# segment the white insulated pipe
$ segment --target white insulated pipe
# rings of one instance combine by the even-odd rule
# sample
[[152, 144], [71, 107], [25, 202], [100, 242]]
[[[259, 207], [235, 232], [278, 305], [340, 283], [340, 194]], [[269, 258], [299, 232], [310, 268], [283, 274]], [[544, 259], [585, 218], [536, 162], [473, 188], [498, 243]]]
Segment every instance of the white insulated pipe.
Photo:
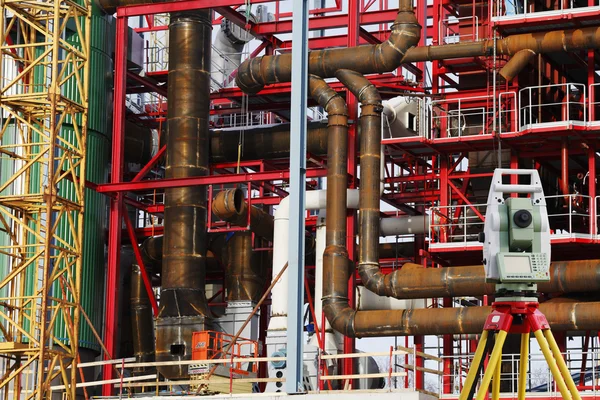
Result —
[[[289, 210], [289, 198], [283, 198], [274, 214], [273, 268], [273, 277], [277, 276], [288, 260]], [[391, 236], [407, 234], [422, 234], [429, 231], [429, 217], [425, 216], [402, 216], [394, 218], [386, 218], [381, 220], [381, 236]], [[288, 275], [286, 270], [279, 282], [272, 288], [272, 301], [271, 310], [272, 314], [268, 331], [287, 331], [288, 294], [287, 289]], [[316, 284], [315, 303], [315, 314], [320, 316], [321, 304], [321, 296], [316, 295], [322, 293], [322, 255], [324, 248], [319, 250], [319, 235], [317, 235], [316, 257], [321, 263], [317, 262], [315, 274], [316, 279], [320, 279], [320, 285]], [[326, 206], [326, 190], [306, 191], [306, 210], [324, 210]], [[347, 209], [357, 209], [359, 205], [359, 189], [347, 189]], [[321, 232], [324, 241], [325, 228]]]

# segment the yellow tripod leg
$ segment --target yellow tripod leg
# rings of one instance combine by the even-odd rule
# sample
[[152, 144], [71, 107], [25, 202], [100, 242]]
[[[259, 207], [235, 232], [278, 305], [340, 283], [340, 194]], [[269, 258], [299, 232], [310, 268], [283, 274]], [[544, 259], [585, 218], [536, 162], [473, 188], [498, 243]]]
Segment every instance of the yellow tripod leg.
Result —
[[495, 400], [499, 400], [500, 394], [501, 369], [501, 359], [497, 362], [496, 366], [492, 384], [492, 399]]
[[565, 382], [561, 374], [556, 362], [550, 349], [548, 343], [541, 330], [536, 330], [534, 334], [539, 344], [541, 350], [550, 369], [558, 387], [563, 399], [571, 400], [572, 398], [567, 387]]
[[478, 372], [487, 344], [488, 335], [488, 331], [483, 331], [481, 336], [472, 362], [466, 379], [460, 395], [458, 400], [466, 400], [468, 397]]
[[559, 347], [554, 338], [550, 329], [543, 330], [543, 332], [546, 339], [553, 354], [559, 369], [562, 375], [571, 394], [575, 400], [582, 400], [576, 386], [569, 371], [563, 356], [560, 351]]
[[475, 400], [483, 400], [489, 387], [492, 377], [496, 370], [496, 366], [500, 363], [500, 359], [502, 355], [502, 351], [505, 340], [507, 336], [507, 331], [500, 330], [496, 336], [496, 341], [489, 360], [487, 368], [482, 379], [480, 387], [477, 395]]
[[520, 359], [519, 370], [518, 395], [518, 400], [525, 400], [527, 376], [528, 364], [530, 335], [530, 333], [523, 333], [521, 336]]

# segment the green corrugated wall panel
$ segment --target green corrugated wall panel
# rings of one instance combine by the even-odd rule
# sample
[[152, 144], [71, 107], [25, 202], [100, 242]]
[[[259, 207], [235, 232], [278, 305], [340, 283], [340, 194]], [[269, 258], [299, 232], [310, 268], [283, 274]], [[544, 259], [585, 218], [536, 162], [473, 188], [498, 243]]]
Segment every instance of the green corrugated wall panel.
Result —
[[[107, 226], [107, 197], [90, 189], [85, 190], [85, 208], [84, 225], [85, 229], [82, 283], [82, 305], [90, 317], [97, 331], [101, 331], [104, 313], [104, 305], [105, 237]], [[107, 182], [111, 147], [109, 139], [105, 135], [92, 130], [88, 130], [86, 178], [90, 181], [96, 183], [102, 183]], [[80, 337], [82, 346], [87, 347], [92, 343], [94, 349], [99, 350], [98, 344], [95, 339], [89, 326], [86, 324], [81, 326]]]
[[[5, 182], [14, 174], [15, 168], [15, 161], [5, 154], [0, 154], [0, 182]], [[4, 146], [10, 145], [16, 143], [16, 134], [14, 125], [10, 124], [7, 129], [2, 138], [1, 143]], [[0, 273], [2, 277], [7, 276], [9, 271], [10, 256], [0, 253]], [[7, 232], [2, 228], [0, 231], [0, 246], [8, 246], [12, 245], [11, 241]], [[0, 289], [0, 297], [6, 297], [8, 294], [8, 287], [4, 287]], [[9, 195], [14, 193], [14, 189], [10, 187], [0, 193], [2, 195]], [[0, 337], [4, 342], [6, 339], [3, 334], [0, 334]], [[5, 319], [0, 319], [1, 323], [6, 324]]]
[[[95, 7], [92, 19], [91, 36], [90, 73], [86, 180], [96, 183], [107, 183], [110, 155], [110, 140], [112, 125], [111, 116], [112, 100], [112, 68], [110, 31], [111, 27], [107, 17], [101, 15], [100, 11]], [[107, 227], [107, 202], [106, 197], [86, 188], [85, 195], [85, 204], [81, 296], [81, 303], [97, 331], [101, 331], [104, 313], [105, 234]], [[85, 348], [101, 350], [88, 324], [82, 319], [79, 335], [79, 345]], [[63, 93], [68, 98], [78, 100], [78, 89], [74, 78], [66, 83]], [[64, 320], [56, 322], [55, 336], [67, 340]], [[66, 119], [67, 124], [63, 125], [63, 135], [74, 141], [74, 133], [71, 119]], [[73, 198], [73, 185], [67, 182], [59, 189], [66, 198]], [[59, 235], [69, 236], [66, 226], [59, 226]], [[75, 46], [80, 47], [76, 36], [66, 39]]]

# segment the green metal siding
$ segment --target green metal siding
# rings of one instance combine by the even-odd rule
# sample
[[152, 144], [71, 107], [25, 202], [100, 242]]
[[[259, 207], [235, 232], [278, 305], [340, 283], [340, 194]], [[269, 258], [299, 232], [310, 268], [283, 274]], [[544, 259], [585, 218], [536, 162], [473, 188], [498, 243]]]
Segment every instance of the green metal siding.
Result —
[[[110, 55], [112, 46], [109, 17], [103, 16], [95, 6], [92, 18], [91, 36], [89, 101], [86, 172], [86, 180], [95, 183], [107, 183], [111, 147], [110, 140], [112, 125], [110, 109], [112, 105], [112, 60]], [[85, 189], [84, 231], [81, 288], [81, 303], [92, 322], [96, 331], [101, 332], [104, 313], [105, 236], [107, 227], [107, 198], [90, 189]], [[100, 347], [86, 321], [82, 317], [79, 334], [79, 347], [100, 351]], [[78, 90], [75, 79], [70, 79], [65, 86], [63, 94], [70, 99], [78, 100]], [[61, 133], [68, 141], [75, 141], [72, 119], [67, 119]], [[55, 336], [67, 342], [65, 321], [61, 319], [56, 322]], [[71, 199], [75, 196], [73, 184], [66, 182], [59, 189], [60, 194]], [[58, 227], [58, 234], [65, 238], [71, 239], [66, 225]], [[78, 42], [75, 36], [67, 39], [73, 45], [79, 47]], [[52, 290], [60, 290], [57, 286]]]

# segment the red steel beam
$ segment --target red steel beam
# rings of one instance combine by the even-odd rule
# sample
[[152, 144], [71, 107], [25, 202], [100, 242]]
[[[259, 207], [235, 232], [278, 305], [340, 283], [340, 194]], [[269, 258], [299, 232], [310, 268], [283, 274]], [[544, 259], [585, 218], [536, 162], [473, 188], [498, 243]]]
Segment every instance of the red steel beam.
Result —
[[[348, 16], [343, 14], [315, 17], [309, 19], [309, 30], [320, 30], [347, 27], [348, 21]], [[378, 11], [368, 12], [361, 14], [359, 22], [360, 26], [374, 25], [380, 23], [393, 22], [397, 14], [397, 10]], [[257, 32], [263, 35], [272, 34], [277, 34], [290, 33], [292, 30], [292, 20], [287, 20], [283, 21], [279, 21], [265, 22], [258, 24], [256, 28]]]
[[[114, 193], [172, 188], [199, 185], [206, 185], [229, 184], [249, 182], [257, 182], [277, 180], [285, 180], [289, 179], [289, 171], [271, 171], [267, 172], [261, 172], [224, 175], [217, 175], [197, 177], [181, 178], [166, 179], [136, 182], [127, 182], [104, 184], [98, 185], [98, 193]], [[306, 172], [306, 178], [316, 178], [326, 176], [326, 170], [322, 168], [309, 168]]]
[[[105, 359], [115, 358], [117, 335], [117, 317], [119, 310], [118, 297], [121, 244], [121, 231], [123, 198], [124, 194], [120, 193], [110, 200], [109, 232], [108, 243], [108, 261], [106, 287], [106, 300], [104, 340], [108, 354], [105, 354]], [[128, 43], [128, 17], [118, 17], [116, 23], [115, 72], [114, 76], [113, 131], [111, 180], [112, 184], [119, 184], [123, 178], [124, 156], [124, 139], [127, 61]], [[103, 367], [103, 380], [113, 379], [113, 366], [106, 363]], [[112, 385], [107, 384], [102, 387], [103, 396], [110, 396], [113, 391]]]
[[[200, 9], [212, 8], [228, 6], [239, 6], [247, 4], [245, 0], [186, 0], [182, 1], [176, 1], [160, 3], [131, 5], [117, 8], [117, 17], [127, 17], [151, 15], [155, 14], [176, 12]], [[252, 4], [266, 3], [270, 3], [278, 0], [252, 0]]]
[[124, 206], [123, 213], [123, 217], [135, 257], [141, 273], [145, 288], [147, 292], [153, 311], [154, 318], [158, 316], [158, 305], [152, 289], [152, 285], [146, 268], [144, 264], [142, 256], [137, 242], [136, 233], [127, 212], [126, 206]]

